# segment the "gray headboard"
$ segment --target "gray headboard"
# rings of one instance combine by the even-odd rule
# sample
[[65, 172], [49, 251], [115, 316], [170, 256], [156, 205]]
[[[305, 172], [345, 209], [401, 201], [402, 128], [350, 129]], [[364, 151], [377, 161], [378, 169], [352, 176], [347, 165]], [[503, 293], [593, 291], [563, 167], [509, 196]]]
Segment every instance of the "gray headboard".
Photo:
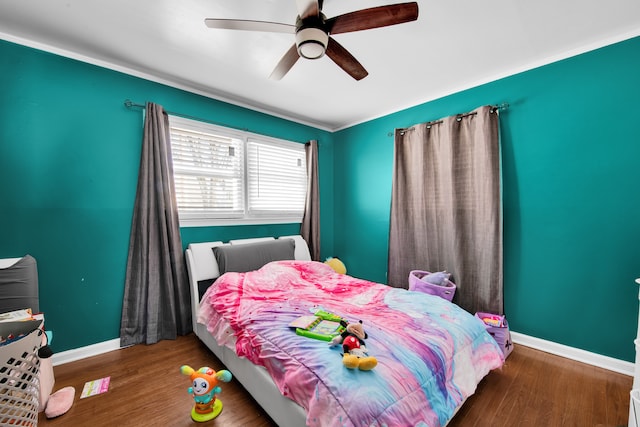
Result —
[[[197, 315], [201, 294], [204, 288], [208, 287], [216, 278], [220, 276], [220, 271], [218, 263], [214, 254], [213, 248], [221, 246], [230, 246], [264, 242], [275, 241], [275, 237], [263, 237], [257, 238], [231, 240], [226, 243], [221, 241], [190, 243], [185, 251], [191, 294], [192, 318], [194, 330], [196, 329]], [[306, 241], [299, 235], [290, 235], [288, 236], [281, 236], [277, 239], [291, 239], [295, 242], [294, 256], [296, 260], [311, 260], [310, 252]]]

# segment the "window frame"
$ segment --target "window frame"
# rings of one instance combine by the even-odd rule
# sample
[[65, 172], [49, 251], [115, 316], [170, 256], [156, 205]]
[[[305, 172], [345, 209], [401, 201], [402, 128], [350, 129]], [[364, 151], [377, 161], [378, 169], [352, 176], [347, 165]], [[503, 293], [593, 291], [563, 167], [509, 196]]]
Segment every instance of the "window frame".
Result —
[[[204, 213], [189, 213], [179, 212], [179, 222], [181, 227], [218, 226], [264, 224], [274, 224], [301, 223], [304, 212], [304, 199], [302, 203], [302, 210], [294, 214], [286, 214], [282, 212], [273, 213], [269, 212], [251, 213], [249, 201], [249, 164], [248, 160], [250, 143], [264, 144], [298, 150], [302, 156], [302, 166], [304, 171], [305, 199], [307, 190], [306, 186], [307, 178], [305, 144], [227, 127], [195, 119], [169, 114], [170, 135], [173, 153], [172, 127], [176, 126], [196, 132], [208, 133], [227, 138], [234, 138], [240, 140], [242, 144], [242, 194], [243, 212], [234, 217], [222, 214]], [[172, 165], [175, 174], [175, 164], [172, 159]]]

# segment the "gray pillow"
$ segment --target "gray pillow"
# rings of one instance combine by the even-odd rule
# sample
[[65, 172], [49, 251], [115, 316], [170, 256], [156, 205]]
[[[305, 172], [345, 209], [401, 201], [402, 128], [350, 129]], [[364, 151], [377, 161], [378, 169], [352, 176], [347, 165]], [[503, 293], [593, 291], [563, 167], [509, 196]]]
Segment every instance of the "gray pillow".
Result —
[[295, 259], [295, 243], [293, 239], [278, 239], [278, 240], [245, 244], [218, 246], [212, 248], [218, 264], [220, 274], [227, 272], [246, 272], [256, 270], [270, 262], [280, 260], [291, 260]]

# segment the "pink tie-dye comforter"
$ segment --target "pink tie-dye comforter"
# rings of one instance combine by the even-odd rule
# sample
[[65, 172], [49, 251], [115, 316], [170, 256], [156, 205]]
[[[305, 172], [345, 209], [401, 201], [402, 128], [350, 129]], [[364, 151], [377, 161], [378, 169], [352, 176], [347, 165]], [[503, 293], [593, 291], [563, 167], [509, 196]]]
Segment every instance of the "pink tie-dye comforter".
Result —
[[[306, 408], [308, 426], [442, 426], [448, 422], [465, 399], [475, 391], [477, 383], [491, 370], [503, 365], [502, 351], [477, 319], [457, 306], [437, 297], [378, 284], [335, 273], [329, 266], [319, 262], [297, 261], [278, 261], [267, 264], [259, 270], [246, 273], [225, 273], [207, 290], [202, 300], [199, 318], [219, 340], [224, 340], [222, 324], [229, 325], [235, 336], [237, 354], [266, 367], [282, 393]], [[378, 359], [378, 365], [371, 371], [349, 370], [342, 365], [341, 347], [330, 347], [328, 343], [296, 335], [288, 326], [290, 322], [319, 306], [352, 322], [361, 320], [368, 335], [366, 345], [370, 354]]]

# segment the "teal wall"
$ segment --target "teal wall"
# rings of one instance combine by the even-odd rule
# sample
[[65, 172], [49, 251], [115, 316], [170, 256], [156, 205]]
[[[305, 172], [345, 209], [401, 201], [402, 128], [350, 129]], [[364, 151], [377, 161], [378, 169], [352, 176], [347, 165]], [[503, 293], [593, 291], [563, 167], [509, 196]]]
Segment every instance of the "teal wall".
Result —
[[[503, 154], [506, 311], [514, 331], [629, 361], [633, 360], [638, 299], [634, 279], [640, 276], [637, 243], [640, 239], [640, 209], [639, 186], [640, 130], [637, 119], [640, 115], [640, 37], [404, 110], [333, 134], [109, 70], [10, 43], [0, 42], [0, 257], [14, 257], [29, 253], [38, 259], [42, 311], [46, 313], [47, 327], [55, 332], [54, 351], [62, 351], [118, 338], [128, 241], [142, 137], [142, 113], [124, 108], [123, 100], [156, 102], [171, 111], [276, 137], [299, 141], [319, 139], [322, 234], [322, 256], [341, 256], [351, 274], [385, 283], [393, 149], [392, 129], [471, 110], [481, 105], [509, 102], [510, 108], [501, 115]], [[182, 228], [183, 245], [187, 242], [297, 233], [297, 224]]]
[[640, 37], [630, 40], [506, 78], [411, 108], [340, 131], [335, 136], [335, 160], [336, 206], [340, 206], [335, 215], [336, 235], [335, 253], [342, 256], [350, 274], [384, 282], [386, 273], [393, 150], [393, 129], [473, 110], [479, 105], [509, 103], [509, 109], [501, 115], [503, 177], [505, 310], [513, 331], [624, 360], [633, 361], [638, 309], [638, 290], [633, 280], [640, 275], [640, 166], [640, 54]]
[[[332, 134], [327, 132], [203, 97], [131, 76], [0, 40], [0, 258], [21, 256], [28, 253], [37, 259], [39, 272], [40, 308], [45, 312], [47, 328], [54, 332], [53, 350], [57, 352], [118, 338], [119, 332], [127, 253], [142, 138], [143, 115], [141, 111], [125, 109], [123, 103], [126, 98], [139, 103], [150, 101], [163, 105], [167, 110], [262, 134], [302, 142], [317, 138], [320, 148], [320, 189], [327, 188], [330, 197], [333, 185], [332, 152]], [[182, 228], [183, 244], [193, 241], [226, 240], [231, 237], [250, 237], [299, 233], [299, 224], [268, 226]], [[323, 249], [332, 252], [332, 198], [321, 194]]]

